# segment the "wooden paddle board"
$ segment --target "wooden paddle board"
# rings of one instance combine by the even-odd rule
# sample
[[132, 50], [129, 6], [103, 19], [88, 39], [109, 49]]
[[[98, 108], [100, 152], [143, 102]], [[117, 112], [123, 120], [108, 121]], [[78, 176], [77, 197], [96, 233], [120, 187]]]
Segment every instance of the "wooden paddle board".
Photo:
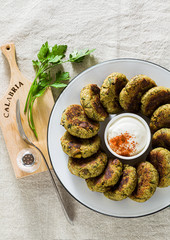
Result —
[[[24, 77], [17, 66], [15, 54], [15, 44], [11, 43], [0, 47], [3, 53], [7, 59], [10, 67], [11, 75], [10, 83], [8, 88], [5, 94], [0, 100], [0, 106], [1, 110], [0, 119], [0, 124], [2, 131], [12, 164], [16, 177], [16, 178], [20, 178], [36, 173], [42, 172], [47, 170], [45, 163], [42, 158], [41, 164], [38, 170], [32, 173], [27, 173], [20, 170], [18, 166], [16, 161], [18, 153], [23, 149], [30, 148], [21, 138], [18, 131], [17, 127], [16, 118], [16, 102], [18, 98], [20, 101], [20, 105], [21, 119], [23, 126], [25, 132], [28, 137], [35, 145], [41, 149], [45, 156], [50, 167], [51, 167], [47, 149], [47, 129], [49, 117], [54, 103], [53, 95], [52, 94], [51, 89], [48, 89], [43, 96], [37, 99], [34, 104], [33, 111], [33, 115], [36, 129], [38, 136], [38, 141], [35, 137], [32, 131], [29, 127], [27, 120], [27, 115], [24, 114], [24, 108], [26, 100], [27, 95], [31, 86], [31, 82]], [[0, 160], [3, 161], [3, 159]]]

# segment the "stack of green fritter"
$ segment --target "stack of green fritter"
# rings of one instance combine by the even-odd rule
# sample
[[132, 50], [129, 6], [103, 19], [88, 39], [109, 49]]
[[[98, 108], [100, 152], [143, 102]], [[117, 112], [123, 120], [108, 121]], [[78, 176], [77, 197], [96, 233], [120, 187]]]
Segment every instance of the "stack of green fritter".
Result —
[[97, 134], [99, 130], [99, 123], [88, 118], [86, 115], [82, 106], [74, 104], [69, 106], [62, 114], [61, 123], [65, 128], [67, 130], [61, 139], [61, 145], [64, 151], [69, 157], [68, 164], [68, 168], [72, 174], [80, 177], [85, 179], [91, 177], [96, 177], [102, 173], [107, 163], [107, 157], [105, 153], [100, 150], [100, 138]]
[[166, 187], [170, 186], [170, 151], [169, 153], [170, 147], [170, 89], [160, 86], [159, 87], [155, 87], [151, 89], [145, 93], [141, 100], [141, 110], [143, 114], [149, 117], [151, 116], [150, 125], [151, 132], [154, 133], [152, 140], [152, 146], [154, 149], [150, 153], [148, 157], [149, 161], [152, 163], [157, 170], [159, 174], [159, 180], [158, 187]]

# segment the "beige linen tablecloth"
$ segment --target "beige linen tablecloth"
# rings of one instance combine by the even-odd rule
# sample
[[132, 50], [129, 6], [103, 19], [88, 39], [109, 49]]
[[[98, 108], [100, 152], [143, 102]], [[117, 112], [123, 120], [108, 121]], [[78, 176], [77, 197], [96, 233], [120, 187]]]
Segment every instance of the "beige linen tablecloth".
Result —
[[[98, 0], [50, 0], [46, 1], [40, 0], [28, 1], [18, 0], [8, 0], [4, 1], [0, 0], [0, 27], [1, 31], [0, 40], [0, 45], [13, 41], [16, 46], [19, 68], [28, 79], [33, 79], [35, 74], [33, 69], [31, 60], [36, 58], [37, 52], [42, 44], [47, 40], [52, 45], [56, 43], [61, 44], [67, 44], [69, 47], [68, 52], [76, 48], [80, 49], [85, 47], [96, 48], [92, 58], [87, 58], [84, 63], [74, 68], [70, 63], [64, 66], [65, 71], [69, 71], [72, 78], [73, 77], [88, 67], [109, 59], [126, 57], [137, 58], [152, 61], [170, 70], [170, 1], [166, 0], [145, 0], [141, 1], [129, 0], [110, 1]], [[70, 226], [67, 222], [63, 214], [51, 183], [51, 180], [47, 172], [29, 177], [20, 180], [16, 180], [10, 161], [2, 134], [0, 134], [0, 240], [73, 240], [126, 239], [131, 240], [135, 239], [162, 240], [166, 240], [170, 239], [170, 208], [167, 208], [155, 214], [146, 217], [130, 219], [124, 219], [105, 216], [92, 211], [79, 203], [75, 200], [58, 184], [62, 194], [74, 219], [74, 226]], [[5, 92], [9, 83], [10, 74], [8, 65], [6, 60], [0, 53], [0, 97]], [[55, 99], [57, 99], [57, 93], [54, 91]]]

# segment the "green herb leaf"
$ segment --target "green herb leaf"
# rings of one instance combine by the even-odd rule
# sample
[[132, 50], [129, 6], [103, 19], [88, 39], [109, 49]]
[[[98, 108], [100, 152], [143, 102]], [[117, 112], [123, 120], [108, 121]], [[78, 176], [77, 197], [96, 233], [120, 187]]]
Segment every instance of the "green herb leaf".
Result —
[[96, 50], [94, 49], [91, 50], [85, 49], [78, 51], [77, 50], [73, 51], [73, 53], [69, 55], [69, 58], [70, 62], [77, 62], [78, 63], [83, 61], [85, 56], [88, 55], [94, 51]]
[[41, 62], [46, 59], [49, 52], [49, 49], [48, 42], [44, 43], [46, 44], [43, 44], [37, 56], [38, 56], [38, 58], [40, 61]]
[[62, 55], [58, 55], [54, 57], [52, 57], [49, 59], [49, 63], [57, 63], [64, 57]]
[[56, 79], [57, 83], [59, 81], [66, 81], [70, 79], [69, 72], [64, 72], [60, 73], [62, 72], [60, 71], [56, 73]]
[[54, 45], [54, 47], [52, 47], [51, 55], [52, 54], [54, 56], [58, 55], [61, 56], [62, 56], [62, 58], [66, 56], [64, 55], [67, 49], [67, 45]]
[[60, 71], [56, 73], [56, 81], [52, 84], [49, 86], [57, 88], [62, 88], [67, 86], [68, 85], [64, 83], [60, 83], [63, 81], [67, 81], [71, 78], [70, 77], [68, 72], [62, 72]]
[[67, 84], [62, 83], [58, 83], [56, 82], [50, 85], [52, 87], [58, 88], [62, 88], [67, 86]]
[[67, 49], [67, 45], [54, 45], [48, 55], [49, 57], [49, 62], [52, 63], [58, 63], [61, 59], [65, 57], [65, 53]]

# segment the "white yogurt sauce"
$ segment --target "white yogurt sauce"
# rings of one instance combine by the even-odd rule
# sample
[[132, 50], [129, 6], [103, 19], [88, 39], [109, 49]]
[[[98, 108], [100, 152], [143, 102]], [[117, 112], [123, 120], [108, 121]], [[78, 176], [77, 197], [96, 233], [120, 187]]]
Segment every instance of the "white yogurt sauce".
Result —
[[[124, 116], [116, 120], [111, 125], [108, 130], [107, 136], [108, 140], [109, 143], [111, 139], [115, 139], [115, 137], [120, 136], [123, 134], [128, 134], [132, 137], [129, 140], [129, 147], [132, 142], [135, 146], [134, 151], [133, 151], [128, 155], [131, 156], [135, 155], [141, 152], [146, 145], [147, 141], [147, 131], [145, 127], [141, 121], [134, 117], [129, 117]], [[115, 151], [117, 154], [122, 155], [119, 151], [117, 152]], [[115, 150], [113, 149], [112, 149], [113, 151]], [[120, 149], [121, 151], [121, 146]]]

